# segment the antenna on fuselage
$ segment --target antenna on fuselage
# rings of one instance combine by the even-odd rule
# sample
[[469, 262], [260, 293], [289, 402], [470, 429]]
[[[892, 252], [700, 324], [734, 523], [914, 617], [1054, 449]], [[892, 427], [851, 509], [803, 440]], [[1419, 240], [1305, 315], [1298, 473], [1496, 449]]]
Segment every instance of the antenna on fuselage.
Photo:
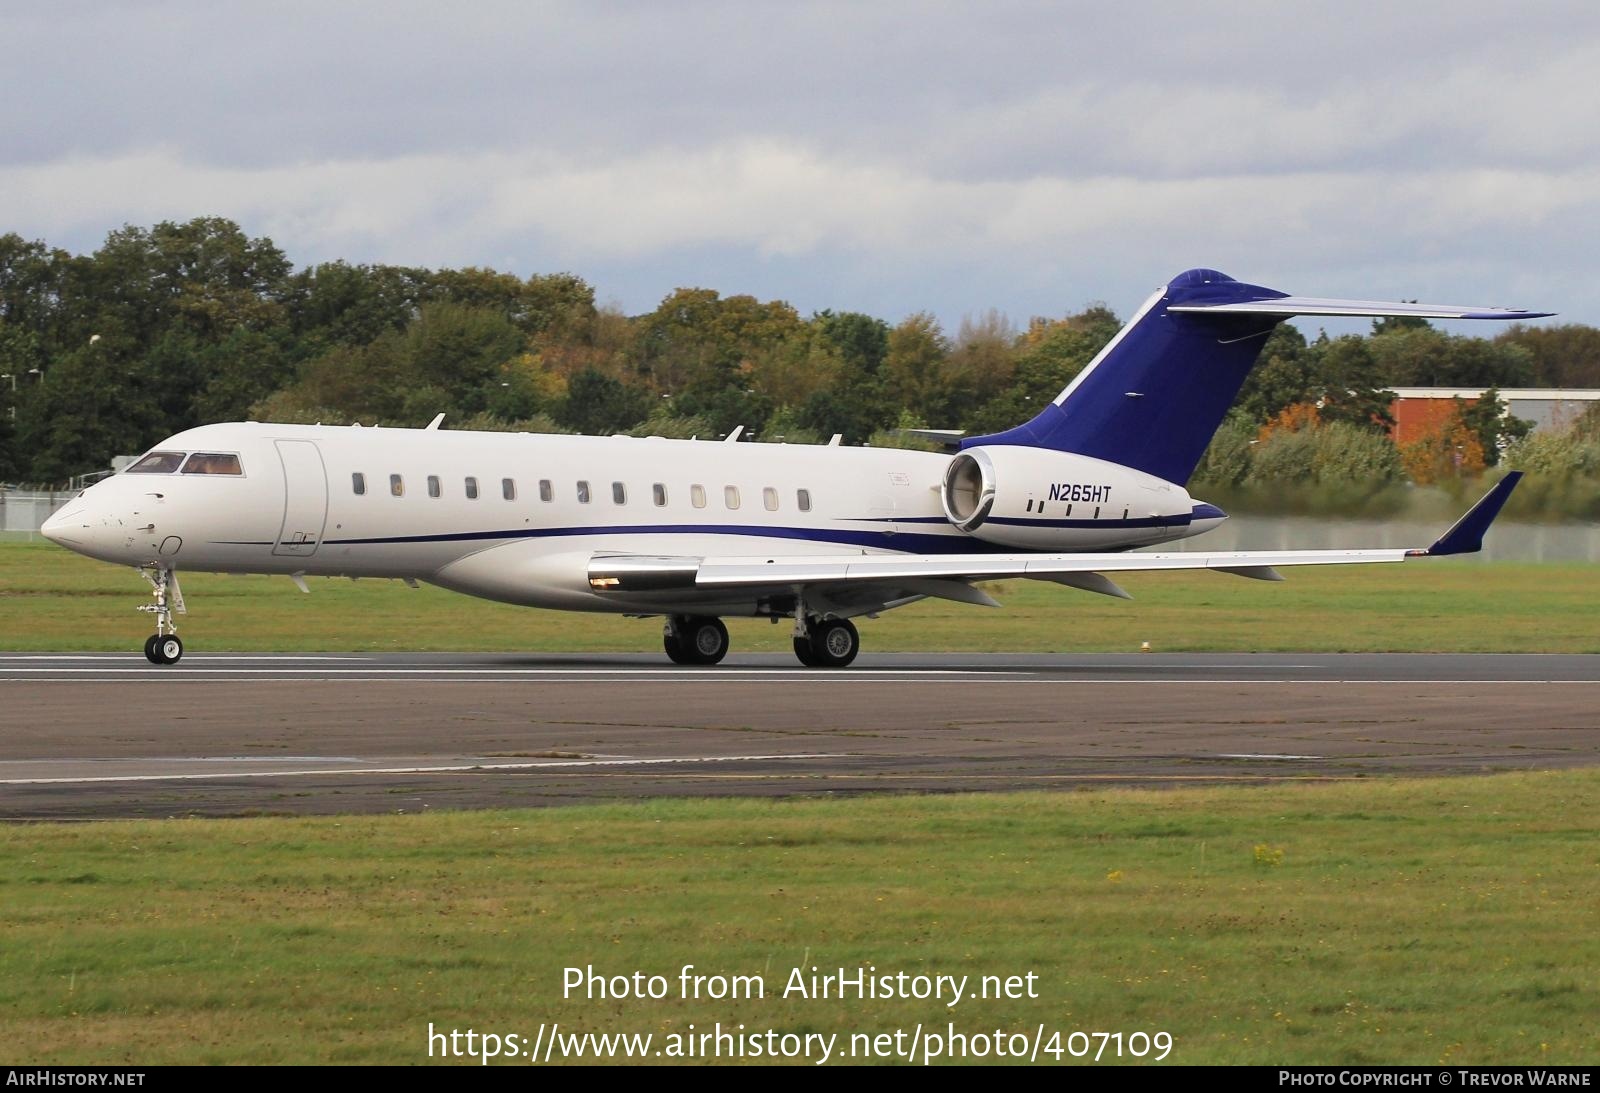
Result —
[[744, 425], [737, 425], [724, 439], [724, 443], [732, 443], [737, 442], [744, 429]]
[[447, 414], [440, 412], [435, 416], [427, 426], [425, 426], [425, 431], [432, 430], [437, 430]]

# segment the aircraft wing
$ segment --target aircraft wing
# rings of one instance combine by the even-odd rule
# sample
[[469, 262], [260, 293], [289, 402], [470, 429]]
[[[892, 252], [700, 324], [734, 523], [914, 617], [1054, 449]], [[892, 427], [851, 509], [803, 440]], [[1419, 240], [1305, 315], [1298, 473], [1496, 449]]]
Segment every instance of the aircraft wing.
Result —
[[870, 555], [682, 557], [600, 555], [589, 566], [589, 583], [596, 591], [651, 592], [673, 588], [740, 589], [867, 584], [894, 587], [977, 602], [991, 602], [983, 593], [964, 594], [951, 588], [951, 584], [1010, 578], [1045, 579], [1112, 596], [1127, 596], [1105, 573], [1209, 569], [1257, 579], [1280, 580], [1277, 568], [1294, 566], [1384, 563], [1476, 552], [1482, 548], [1482, 537], [1523, 475], [1511, 471], [1430, 547], [1405, 549], [1204, 552], [1200, 551], [1043, 554]]

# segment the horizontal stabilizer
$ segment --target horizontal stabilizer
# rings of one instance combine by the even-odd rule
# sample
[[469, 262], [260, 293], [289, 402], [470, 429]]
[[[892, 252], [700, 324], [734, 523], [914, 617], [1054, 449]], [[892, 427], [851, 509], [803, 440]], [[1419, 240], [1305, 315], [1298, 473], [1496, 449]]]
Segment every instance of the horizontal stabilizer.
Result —
[[1505, 308], [1459, 305], [1334, 299], [1293, 296], [1283, 296], [1274, 298], [1218, 304], [1174, 304], [1167, 307], [1168, 312], [1192, 314], [1252, 314], [1282, 317], [1299, 316], [1406, 317], [1448, 319], [1484, 319], [1517, 320], [1545, 317], [1554, 313]]

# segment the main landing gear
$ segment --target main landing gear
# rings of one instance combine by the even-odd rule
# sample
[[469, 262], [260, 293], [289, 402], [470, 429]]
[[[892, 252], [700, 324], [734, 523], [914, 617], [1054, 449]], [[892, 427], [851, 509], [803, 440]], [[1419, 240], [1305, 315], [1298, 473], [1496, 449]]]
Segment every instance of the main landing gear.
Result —
[[668, 657], [675, 663], [683, 665], [715, 665], [725, 657], [729, 648], [729, 636], [726, 628], [720, 619], [713, 617], [681, 616], [669, 616], [664, 626], [663, 643]]
[[826, 668], [842, 668], [848, 666], [856, 657], [861, 646], [857, 629], [848, 619], [797, 620], [792, 648], [798, 660], [807, 667]]
[[138, 611], [156, 614], [156, 632], [147, 639], [144, 646], [145, 655], [152, 664], [169, 665], [177, 663], [183, 655], [183, 641], [177, 636], [173, 613], [187, 614], [175, 570], [148, 566], [139, 571], [151, 585], [154, 603], [139, 605]]
[[[808, 618], [802, 617], [795, 625], [792, 649], [802, 665], [814, 668], [844, 668], [853, 662], [860, 650], [859, 632], [850, 620], [838, 618]], [[676, 615], [668, 617], [663, 628], [663, 646], [669, 658], [676, 664], [703, 666], [715, 665], [723, 660], [729, 649], [729, 635], [720, 618]]]
[[[843, 668], [852, 663], [861, 649], [859, 634], [853, 623], [846, 619], [806, 619], [797, 621], [793, 641], [794, 654], [804, 666], [816, 668]], [[705, 666], [714, 665], [723, 660], [729, 649], [729, 637], [726, 627], [719, 618], [696, 616], [668, 616], [663, 629], [663, 646], [669, 658], [676, 664]]]

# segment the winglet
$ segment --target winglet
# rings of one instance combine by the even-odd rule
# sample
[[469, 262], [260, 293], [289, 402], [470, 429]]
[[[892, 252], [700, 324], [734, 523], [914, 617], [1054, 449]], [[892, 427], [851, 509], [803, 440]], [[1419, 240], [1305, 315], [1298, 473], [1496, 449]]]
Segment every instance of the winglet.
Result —
[[1522, 471], [1511, 471], [1499, 482], [1431, 546], [1421, 553], [1431, 557], [1476, 552], [1481, 550], [1484, 535], [1523, 476]]

